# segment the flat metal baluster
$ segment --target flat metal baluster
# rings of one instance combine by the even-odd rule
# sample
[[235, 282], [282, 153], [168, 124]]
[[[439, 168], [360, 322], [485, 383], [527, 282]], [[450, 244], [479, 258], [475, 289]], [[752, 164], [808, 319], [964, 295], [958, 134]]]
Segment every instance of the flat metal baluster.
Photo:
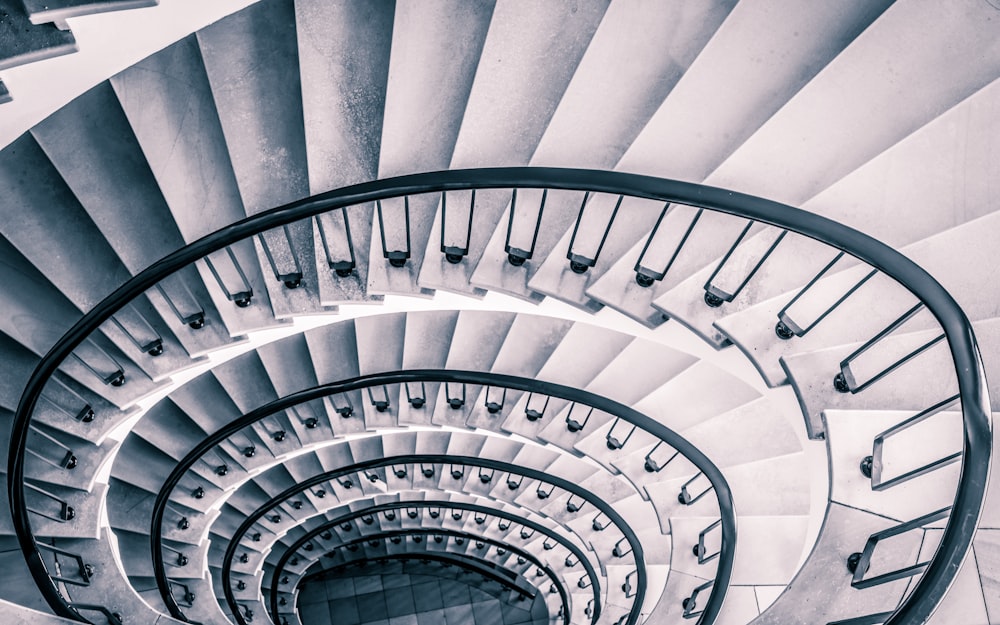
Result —
[[[469, 191], [441, 192], [441, 230], [440, 251], [444, 254], [447, 261], [452, 264], [460, 263], [469, 251], [474, 214], [476, 191]], [[449, 192], [458, 207], [453, 207], [453, 218], [450, 223], [447, 216], [448, 198]], [[462, 207], [466, 195], [468, 195], [468, 212], [463, 226], [461, 218], [463, 214]], [[454, 217], [457, 213], [458, 218]]]
[[[887, 479], [883, 474], [885, 465], [883, 454], [887, 441], [956, 404], [960, 399], [960, 395], [956, 394], [926, 409], [888, 429], [878, 434], [873, 441], [873, 454], [862, 461], [862, 473], [866, 466], [868, 475], [871, 479], [871, 486], [874, 491], [882, 491], [948, 465], [959, 461], [964, 453], [961, 449], [934, 461]], [[958, 441], [960, 447], [962, 441]]]
[[111, 317], [111, 322], [124, 333], [140, 352], [153, 356], [157, 356], [163, 353], [163, 341], [161, 336], [134, 306], [130, 303], [121, 308], [116, 314]]
[[[662, 222], [672, 207], [671, 203], [666, 203], [663, 208], [654, 226], [646, 240], [642, 250], [633, 269], [636, 273], [635, 280], [638, 285], [645, 288], [651, 287], [656, 281], [662, 281], [666, 276], [698, 222], [703, 212], [701, 208], [697, 210], [682, 233], [670, 232], [661, 229]], [[662, 270], [655, 269], [663, 266]]]
[[[624, 197], [618, 195], [616, 200], [611, 196], [603, 194], [595, 194], [593, 201], [589, 192], [584, 195], [568, 248], [566, 257], [570, 262], [570, 268], [575, 273], [582, 274], [595, 265], [599, 257]], [[607, 212], [607, 208], [601, 205], [614, 200], [614, 205], [604, 226], [599, 241], [596, 246], [596, 250], [589, 254], [577, 248], [576, 240], [581, 233], [581, 227], [589, 202], [592, 214], [600, 211]], [[593, 241], [586, 241], [590, 248], [594, 248]], [[584, 239], [588, 236], [592, 237], [589, 232], [584, 232]]]
[[[196, 297], [188, 285], [187, 280], [199, 279], [196, 273], [190, 272], [185, 268], [164, 278], [154, 287], [164, 299], [175, 316], [183, 323], [196, 330], [204, 327], [205, 321], [204, 307], [199, 304]], [[188, 272], [188, 276], [183, 275]]]
[[[860, 280], [851, 284], [838, 295], [829, 289], [813, 290], [816, 283], [834, 268], [846, 255], [841, 252], [801, 289], [795, 295], [778, 313], [778, 322], [774, 330], [778, 337], [786, 340], [796, 336], [804, 336], [869, 280], [876, 275], [877, 271], [873, 269]], [[830, 297], [836, 297], [831, 304]]]
[[126, 381], [124, 369], [120, 363], [106, 351], [98, 346], [91, 338], [87, 338], [71, 353], [72, 357], [80, 363], [103, 383], [116, 387], [124, 385]]
[[[409, 197], [378, 200], [376, 204], [383, 257], [388, 261], [391, 266], [399, 268], [404, 267], [411, 256], [410, 223]], [[387, 210], [402, 211], [404, 219], [404, 238], [403, 245], [398, 245], [396, 240], [401, 237], [393, 236], [392, 249], [387, 242], [386, 227], [386, 222], [383, 211], [383, 206]], [[398, 206], [401, 202], [402, 206]]]
[[300, 262], [292, 246], [290, 233], [287, 225], [262, 232], [256, 236], [265, 254], [275, 279], [283, 283], [286, 288], [295, 289], [302, 285], [303, 274]]
[[[913, 348], [907, 344], [902, 351], [873, 351], [879, 343], [894, 333], [925, 308], [922, 301], [911, 308], [850, 355], [840, 362], [840, 373], [835, 377], [834, 384], [838, 391], [856, 393], [864, 390], [914, 358], [943, 340], [945, 336], [943, 332]], [[905, 334], [907, 330], [902, 330], [900, 334]]]
[[[787, 231], [773, 228], [759, 234], [743, 248], [742, 255], [737, 257], [744, 261], [748, 260], [753, 263], [748, 269], [745, 262], [734, 262], [734, 257], [755, 222], [750, 222], [739, 236], [736, 241], [716, 267], [704, 286], [706, 304], [714, 307], [733, 300], [744, 288], [785, 237]], [[767, 248], [760, 254], [755, 256], [756, 248], [763, 245]]]
[[[521, 266], [533, 257], [547, 196], [548, 189], [526, 189], [513, 189], [504, 249], [508, 256], [508, 263], [514, 266]], [[532, 207], [537, 206], [535, 213], [534, 226], [529, 237], [524, 234], [522, 224], [530, 220]], [[517, 203], [519, 190], [521, 194], [521, 203]], [[535, 201], [540, 191], [540, 198]], [[530, 243], [525, 242], [530, 239]]]
[[[340, 277], [348, 277], [357, 267], [355, 251], [350, 229], [348, 213], [346, 208], [341, 208], [315, 217], [328, 266]], [[338, 213], [341, 218], [337, 218]]]
[[210, 254], [203, 259], [216, 281], [228, 300], [232, 302], [238, 307], [248, 307], [252, 301], [253, 290], [234, 252], [229, 246], [221, 250]]

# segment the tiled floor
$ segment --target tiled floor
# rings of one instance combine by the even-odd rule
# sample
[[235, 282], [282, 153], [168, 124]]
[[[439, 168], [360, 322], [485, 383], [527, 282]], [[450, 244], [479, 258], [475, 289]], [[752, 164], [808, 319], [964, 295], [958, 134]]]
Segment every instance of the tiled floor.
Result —
[[532, 602], [511, 603], [498, 584], [484, 584], [481, 577], [458, 573], [458, 569], [431, 563], [381, 563], [368, 568], [337, 572], [311, 578], [302, 584], [299, 599], [299, 611], [303, 625], [548, 625], [548, 611], [540, 595]]

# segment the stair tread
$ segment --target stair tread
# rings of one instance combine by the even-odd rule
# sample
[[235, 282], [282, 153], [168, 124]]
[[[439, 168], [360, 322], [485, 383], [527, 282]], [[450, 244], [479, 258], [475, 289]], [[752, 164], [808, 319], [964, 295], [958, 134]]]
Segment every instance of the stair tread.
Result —
[[21, 65], [74, 52], [78, 50], [74, 35], [68, 30], [58, 28], [53, 24], [37, 24], [32, 23], [23, 3], [11, 3], [4, 6], [4, 26], [0, 42], [0, 69], [7, 69]]
[[[933, 205], [953, 203], [953, 191], [949, 182], [936, 175], [965, 154], [981, 154], [991, 149], [984, 139], [991, 134], [997, 99], [1000, 95], [1000, 81], [995, 81], [849, 174], [803, 204], [802, 208], [859, 229], [891, 246], [902, 247], [985, 215], [991, 210], [993, 189], [971, 183], [966, 190], [961, 211], [924, 211], [917, 219], [911, 208], [916, 204]], [[703, 288], [717, 265], [717, 259], [670, 289], [659, 288], [654, 306], [717, 342], [719, 333], [712, 323], [765, 300], [787, 294], [804, 285], [834, 257], [834, 251], [805, 237], [788, 234], [739, 296], [716, 309], [702, 304]], [[982, 168], [973, 180], [994, 178], [996, 164], [990, 158], [972, 159], [970, 166]], [[873, 188], [881, 189], [878, 211], [870, 211], [870, 195]]]
[[[796, 11], [786, 2], [774, 2], [762, 7], [735, 6], [622, 160], [619, 169], [695, 181], [703, 180], [813, 77], [884, 10], [887, 3], [855, 3], [809, 12]], [[588, 291], [592, 296], [640, 320], [654, 314], [648, 307], [675, 279], [646, 290], [634, 284], [633, 264], [642, 248], [634, 248]], [[662, 151], [662, 145], [687, 145], [687, 149]], [[775, 33], [774, 37], [760, 38], [761, 27]], [[746, 54], [733, 56], [734, 49], [745, 50]], [[675, 274], [685, 276], [687, 270]]]
[[[302, 99], [310, 195], [377, 178], [377, 173], [392, 34], [393, 8], [392, 4], [356, 5], [349, 3], [331, 6], [320, 2], [295, 2], [299, 65], [302, 82]], [[321, 301], [327, 305], [348, 301], [370, 301], [372, 297], [366, 295], [373, 206], [346, 208], [356, 268], [350, 277], [337, 277], [328, 266], [321, 239], [315, 246]], [[341, 260], [347, 245], [339, 227], [337, 241], [328, 241], [332, 252], [342, 254], [330, 260]], [[338, 216], [331, 215], [318, 218], [336, 223]], [[317, 231], [328, 225], [314, 222]]]

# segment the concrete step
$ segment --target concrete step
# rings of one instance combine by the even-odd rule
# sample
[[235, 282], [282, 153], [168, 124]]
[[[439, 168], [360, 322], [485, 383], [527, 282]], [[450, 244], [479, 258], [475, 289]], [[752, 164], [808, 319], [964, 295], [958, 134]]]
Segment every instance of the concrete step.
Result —
[[[394, 15], [392, 3], [357, 6], [351, 3], [300, 2], [295, 2], [295, 9], [309, 192], [313, 194], [377, 178]], [[372, 301], [366, 293], [374, 205], [350, 207], [341, 213], [319, 216], [313, 223], [314, 230], [320, 237], [318, 243], [314, 240], [321, 302], [326, 306], [351, 301]], [[356, 264], [349, 276], [339, 276], [329, 264], [352, 261]]]
[[[840, 620], [893, 610], [909, 584], [909, 580], [905, 579], [866, 589], [855, 589], [850, 586], [851, 573], [845, 564], [849, 555], [861, 549], [870, 534], [894, 526], [896, 522], [831, 502], [827, 515], [825, 525], [818, 542], [791, 586], [784, 592], [757, 621], [764, 623], [786, 622], [790, 619], [816, 618]], [[873, 562], [869, 576], [915, 564], [922, 537], [920, 532], [908, 532], [892, 539], [891, 548], [887, 543]], [[819, 579], [823, 579], [827, 591], [820, 602], [805, 599], [804, 594]]]
[[[669, 7], [650, 5], [610, 5], [583, 56], [530, 161], [535, 166], [574, 166], [610, 169], [615, 164], [684, 73], [732, 7], [731, 3], [708, 4], [682, 3]], [[526, 298], [538, 299], [526, 284], [572, 222], [579, 207], [570, 194], [549, 191], [540, 223], [538, 217], [541, 192], [523, 189], [520, 203], [513, 207], [516, 227], [510, 232], [503, 225], [509, 223], [511, 207], [507, 207], [472, 277], [473, 284]], [[506, 239], [511, 234], [510, 246], [530, 252], [536, 224], [538, 228], [533, 250], [535, 259], [518, 268], [507, 262]], [[589, 128], [587, 133], [578, 132], [581, 127]], [[681, 28], [679, 24], [691, 24], [691, 28]], [[663, 32], [671, 32], [671, 37], [662, 37]]]
[[[823, 413], [832, 477], [831, 500], [858, 509], [905, 522], [951, 505], [959, 480], [960, 465], [952, 463], [884, 490], [873, 490], [874, 480], [861, 474], [860, 463], [865, 457], [873, 455], [873, 440], [915, 415], [909, 411], [858, 411], [830, 410]], [[906, 429], [885, 436], [885, 443], [878, 455], [882, 480], [887, 482], [962, 451], [961, 413], [945, 411], [932, 415]]]
[[[33, 136], [44, 151], [129, 273], [135, 274], [184, 244], [139, 144], [110, 84], [105, 82], [90, 90], [33, 129]], [[123, 328], [144, 345], [150, 334], [162, 341], [163, 355], [144, 363], [153, 375], [160, 375], [187, 366], [186, 351], [161, 318], [175, 315], [167, 306], [155, 312], [147, 311], [137, 326], [122, 320]]]
[[[840, 393], [833, 390], [832, 377], [839, 372], [841, 361], [861, 345], [842, 346], [794, 356], [782, 361], [799, 401], [811, 437], [819, 436], [824, 429], [818, 415], [825, 409], [911, 410], [915, 413], [935, 405], [958, 392], [952, 364], [943, 341], [909, 361], [875, 384], [858, 393]], [[981, 350], [989, 354], [1000, 339], [1000, 323], [991, 320], [973, 324]], [[911, 344], [914, 339], [928, 340], [938, 335], [937, 330], [887, 338], [884, 346], [891, 349], [901, 344]], [[928, 376], [927, 371], [936, 371], [938, 375]], [[991, 359], [985, 362], [992, 372]], [[993, 410], [1000, 409], [996, 403]], [[996, 379], [995, 374], [987, 379]], [[992, 398], [996, 396], [990, 388]]]
[[[190, 36], [142, 61], [112, 78], [111, 83], [170, 211], [177, 230], [187, 243], [240, 219], [245, 215], [210, 86], [196, 38]], [[184, 280], [205, 316], [205, 327], [196, 332], [180, 327], [174, 331], [193, 345], [188, 349], [194, 351], [224, 342], [227, 332], [237, 336], [247, 331], [275, 324], [259, 266], [252, 253], [240, 265], [256, 296], [248, 307], [238, 308], [227, 298], [204, 263], [200, 264], [200, 277], [190, 276]], [[180, 285], [166, 292], [176, 307], [186, 313], [191, 312], [180, 304], [195, 308], [187, 300]], [[229, 263], [228, 257], [216, 254], [212, 257], [223, 265]], [[213, 206], [212, 212], [201, 210], [207, 205]]]
[[[576, 323], [567, 333], [538, 373], [538, 379], [573, 386], [583, 387], [597, 376], [633, 340], [631, 336], [582, 323]], [[501, 425], [503, 430], [536, 440], [540, 431], [549, 425], [566, 404], [566, 402], [532, 394], [523, 404], [515, 407]], [[535, 420], [528, 419], [528, 409]]]
[[[309, 195], [308, 173], [294, 6], [290, 0], [253, 6], [199, 31], [198, 40], [246, 214], [251, 215]], [[320, 303], [313, 224], [308, 220], [268, 231], [255, 239], [255, 245], [274, 313], [277, 318], [331, 310]], [[272, 89], [260, 91], [260, 84], [268, 84]]]
[[[495, 7], [481, 55], [496, 63], [480, 64], [470, 91], [450, 164], [451, 168], [524, 165], [529, 162], [604, 14], [608, 2], [593, 2], [568, 15], [559, 5], [517, 6], [501, 3]], [[476, 193], [474, 214], [470, 207], [468, 193], [447, 194], [449, 220], [443, 224], [441, 207], [432, 227], [419, 280], [422, 286], [467, 292], [477, 292], [468, 283], [510, 197], [506, 190]], [[449, 263], [437, 250], [439, 245], [468, 247], [467, 257], [458, 264]], [[558, 63], [538, 64], [535, 60], [541, 56], [561, 59]], [[465, 246], [467, 230], [471, 231], [474, 241]]]
[[[619, 164], [618, 169], [694, 181], [704, 180], [731, 154], [880, 15], [889, 3], [853, 3], [825, 11], [804, 13], [790, 9], [786, 1], [776, 1], [752, 8], [735, 6]], [[653, 288], [643, 288], [635, 284], [635, 265], [643, 249], [637, 245], [621, 258], [603, 279], [588, 289], [591, 296], [653, 326], [661, 322], [658, 313], [649, 309], [650, 302], [697, 267], [679, 267]], [[659, 272], [669, 264], [671, 243], [658, 238], [648, 251], [644, 266]], [[685, 145], [688, 149], [663, 152], [662, 145]], [[763, 38], [758, 35], [763, 27], [774, 35]], [[734, 49], [749, 51], [734, 58]], [[663, 235], [672, 229], [663, 227]]]
[[[578, 215], [571, 227], [566, 230], [554, 249], [528, 283], [529, 288], [590, 311], [598, 310], [604, 305], [590, 298], [586, 292], [625, 252], [652, 230], [663, 207], [663, 203], [632, 197], [625, 198], [603, 194], [586, 195], [577, 193]], [[570, 265], [570, 256], [582, 263], [576, 267], [585, 270], [578, 274]]]
[[[936, 174], [969, 154], [984, 154], [991, 149], [983, 137], [991, 135], [1000, 91], [1000, 82], [994, 81], [806, 202], [802, 208], [859, 229], [890, 245], [902, 247], [987, 214], [995, 203], [991, 196], [996, 192], [984, 186], [973, 185], [968, 188], [961, 211], [927, 211], [917, 216], [911, 210], [917, 201], [929, 206], [953, 202], [952, 185]], [[717, 344], [726, 338], [711, 324], [755, 304], [794, 291], [803, 286], [835, 258], [835, 250], [790, 232], [757, 271], [742, 292], [732, 300], [717, 308], [706, 307], [702, 301], [705, 286], [717, 266], [717, 259], [656, 299], [655, 306]], [[742, 263], [751, 268], [768, 247], [761, 242], [774, 239], [775, 228], [768, 228], [739, 247], [726, 265]], [[974, 159], [974, 167], [980, 168], [973, 178], [991, 179], [996, 173], [990, 168], [996, 166], [988, 159]], [[870, 194], [873, 188], [881, 189], [878, 211], [871, 211]], [[828, 274], [850, 265], [842, 259]], [[752, 253], [753, 246], [761, 248], [760, 252]], [[739, 280], [747, 274], [737, 271]]]
[[[774, 340], [775, 317], [772, 312], [777, 302], [762, 303], [718, 322], [717, 326], [751, 358], [769, 384], [776, 385], [786, 381], [776, 362], [779, 357], [869, 339], [888, 326], [918, 302], [908, 291], [882, 274], [877, 274], [866, 281], [805, 335], [785, 341]], [[903, 252], [930, 272], [954, 295], [973, 321], [994, 318], [997, 311], [981, 297], [983, 280], [989, 279], [979, 269], [983, 261], [984, 248], [980, 247], [1000, 225], [1000, 214], [994, 213], [966, 223], [903, 248]], [[822, 278], [810, 291], [820, 299], [817, 310], [821, 312], [836, 303], [847, 287], [859, 284], [872, 269], [858, 265], [841, 274]], [[902, 333], [937, 327], [930, 315], [925, 312], [906, 323]], [[807, 328], [818, 313], [811, 310], [794, 318], [796, 325]], [[780, 298], [785, 304], [791, 299], [788, 294]], [[768, 328], [767, 339], [762, 328], [766, 323]], [[833, 297], [823, 296], [828, 288]]]
[[[404, 369], [425, 368], [439, 369], [444, 368], [459, 315], [458, 311], [446, 312], [408, 312], [406, 322], [407, 326], [402, 353], [402, 365]], [[414, 425], [425, 425], [430, 424], [432, 408], [436, 403], [439, 385], [435, 383], [409, 384], [401, 390], [398, 402], [399, 408], [399, 423]]]
[[[379, 372], [401, 370], [407, 322], [406, 313], [393, 313], [355, 319], [355, 332], [358, 343], [359, 374], [364, 375]], [[381, 387], [371, 388], [363, 394], [363, 404], [357, 408], [363, 411], [366, 428], [391, 427], [398, 423], [400, 386], [394, 385], [390, 387]]]
[[[419, 9], [400, 4], [396, 9], [389, 64], [379, 163], [379, 177], [445, 169], [449, 166], [494, 10], [494, 4], [470, 5], [452, 0], [437, 0]], [[416, 285], [436, 212], [437, 194], [410, 198], [408, 219], [404, 219], [403, 201], [383, 202], [382, 225], [378, 216], [372, 232], [368, 291], [376, 293], [430, 294]], [[383, 257], [380, 229], [386, 233], [386, 244], [389, 251], [408, 250], [410, 256], [405, 267], [391, 267]], [[428, 112], [418, 120], [411, 114], [415, 109]]]
[[[530, 315], [518, 315], [513, 322], [491, 367], [491, 372], [528, 378], [534, 378], [572, 327], [572, 322], [553, 318]], [[512, 408], [524, 394], [519, 391], [485, 387], [474, 402], [474, 410], [465, 423], [471, 427], [480, 427], [500, 433], [500, 424]]]
[[[58, 371], [43, 390], [42, 396], [33, 415], [34, 420], [96, 444], [101, 443], [112, 428], [134, 411], [122, 411], [107, 400]], [[6, 375], [0, 378], [0, 407], [12, 413], [16, 410], [24, 385], [40, 359], [24, 347], [0, 332], [0, 351], [3, 355]], [[89, 418], [92, 410], [93, 418]]]
[[[627, 405], [634, 406], [646, 397], [662, 388], [696, 363], [694, 356], [678, 350], [665, 349], [662, 345], [645, 341], [634, 341], [626, 347], [595, 377], [583, 388], [587, 391], [608, 397]], [[598, 428], [612, 420], [611, 416], [599, 410], [592, 411], [581, 405], [567, 410], [563, 420], [551, 422], [538, 434], [543, 440], [569, 450], [578, 442], [589, 436], [592, 428]], [[585, 427], [571, 431], [571, 424], [565, 420], [569, 419]], [[648, 363], [640, 370], [636, 370], [635, 362]]]

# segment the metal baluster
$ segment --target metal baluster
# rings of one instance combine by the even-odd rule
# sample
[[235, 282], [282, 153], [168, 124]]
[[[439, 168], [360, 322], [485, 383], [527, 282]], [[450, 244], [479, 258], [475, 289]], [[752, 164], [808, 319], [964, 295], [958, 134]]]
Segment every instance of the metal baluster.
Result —
[[635, 280], [638, 285], [645, 288], [651, 287], [655, 281], [661, 281], [666, 276], [679, 254], [703, 213], [703, 209], [698, 209], [673, 251], [668, 259], [660, 261], [657, 266], [662, 265], [663, 269], [659, 271], [650, 266], [654, 264], [647, 259], [647, 255], [654, 254], [659, 251], [660, 245], [653, 245], [660, 230], [661, 224], [672, 204], [667, 203], [662, 210], [652, 230], [646, 240], [639, 257], [633, 269], [636, 273]]
[[582, 423], [578, 420], [573, 418], [573, 413], [577, 406], [576, 402], [570, 405], [570, 409], [566, 417], [566, 423], [568, 431], [575, 433], [581, 431], [589, 421], [594, 409], [590, 406]]
[[[723, 285], [727, 281], [726, 268], [728, 263], [747, 235], [755, 222], [750, 221], [723, 258], [718, 264], [704, 286], [706, 304], [713, 307], [719, 306], [724, 302], [730, 302], [740, 293], [787, 234], [786, 230], [781, 230], [749, 271], [744, 274], [735, 287], [730, 288]], [[762, 236], [766, 236], [773, 231], [767, 231]]]
[[840, 392], [859, 393], [914, 358], [943, 340], [945, 336], [943, 331], [938, 335], [914, 349], [907, 348], [906, 353], [892, 361], [889, 365], [883, 367], [863, 382], [854, 369], [865, 369], [857, 366], [856, 362], [869, 352], [878, 343], [901, 327], [909, 320], [925, 308], [922, 302], [914, 306], [850, 355], [840, 363], [840, 373], [834, 378], [834, 387]]
[[[691, 505], [699, 500], [714, 488], [709, 481], [708, 485], [699, 494], [692, 496], [687, 488], [690, 486], [700, 478], [704, 477], [703, 472], [699, 472], [685, 483], [682, 487], [678, 497], [679, 503], [686, 505]], [[705, 481], [708, 481], [706, 477]]]
[[[25, 451], [55, 468], [71, 470], [77, 466], [78, 460], [70, 447], [33, 425], [29, 425], [29, 435]], [[56, 459], [52, 459], [52, 454], [43, 453], [44, 447], [53, 446], [57, 449], [55, 453]]]
[[635, 431], [636, 426], [629, 424], [631, 426], [627, 434], [623, 440], [615, 436], [615, 429], [621, 420], [620, 418], [616, 418], [606, 436], [606, 445], [608, 449], [613, 451], [621, 449], [625, 446]]
[[163, 341], [160, 335], [143, 315], [137, 310], [133, 304], [128, 303], [110, 318], [111, 323], [119, 329], [139, 351], [154, 357], [163, 354]]
[[446, 400], [451, 409], [460, 409], [465, 405], [466, 397], [466, 386], [463, 382], [461, 385], [461, 396], [452, 396], [449, 383], [446, 381], [445, 386]]
[[[355, 251], [350, 229], [348, 213], [346, 207], [320, 215], [315, 216], [316, 223], [320, 236], [328, 266], [333, 269], [337, 276], [344, 278], [350, 276], [357, 266]], [[335, 214], [341, 214], [343, 224], [341, 229], [337, 228]]]
[[123, 386], [126, 381], [125, 373], [121, 364], [110, 354], [95, 343], [92, 338], [87, 338], [72, 352], [71, 356], [80, 363], [103, 383], [118, 387]]
[[[173, 313], [181, 322], [196, 330], [205, 327], [205, 316], [204, 307], [199, 304], [196, 297], [188, 285], [187, 280], [199, 279], [196, 274], [185, 268], [163, 278], [155, 287]], [[188, 275], [184, 275], [185, 271]]]
[[814, 298], [822, 301], [830, 295], [830, 290], [812, 291], [812, 287], [840, 261], [845, 255], [842, 251], [829, 263], [786, 304], [778, 313], [778, 322], [775, 327], [775, 334], [784, 341], [796, 336], [803, 336], [810, 331], [842, 303], [876, 274], [876, 270], [871, 271], [859, 281], [855, 283], [831, 304], [820, 307], [821, 312], [816, 314], [816, 303], [811, 300]]
[[405, 223], [405, 248], [389, 250], [387, 243], [384, 218], [383, 213], [383, 201], [388, 208], [390, 202], [398, 202], [401, 198], [396, 198], [378, 201], [376, 203], [379, 227], [383, 257], [388, 261], [391, 266], [399, 268], [404, 267], [411, 256], [410, 223], [410, 214], [408, 197], [402, 198]]
[[253, 295], [253, 290], [234, 252], [231, 247], [227, 247], [222, 250], [210, 254], [204, 258], [205, 263], [228, 300], [233, 302], [237, 307], [245, 308], [250, 305]]
[[644, 468], [646, 472], [655, 473], [659, 472], [678, 456], [679, 452], [668, 446], [666, 448], [664, 455], [671, 450], [674, 452], [664, 459], [659, 459], [654, 456], [659, 448], [665, 445], [664, 441], [659, 441], [646, 455], [644, 461]]
[[373, 394], [372, 387], [368, 387], [367, 391], [371, 405], [375, 408], [377, 412], [386, 412], [390, 407], [390, 400], [388, 390], [386, 386], [382, 384], [381, 389], [381, 397], [377, 399]]
[[[515, 216], [517, 208], [518, 189], [513, 189], [505, 245], [505, 251], [508, 256], [508, 262], [514, 266], [521, 266], [528, 260], [532, 258], [536, 244], [548, 191], [547, 189], [541, 190], [541, 197], [538, 203], [538, 208], [534, 228], [531, 235], [531, 242], [526, 248], [511, 245], [512, 238], [521, 238], [514, 236]], [[527, 199], [539, 191], [538, 189], [521, 189], [522, 200]], [[527, 203], [522, 201], [522, 206]]]
[[721, 529], [719, 531], [720, 544], [718, 550], [709, 553], [706, 546], [706, 538], [711, 532], [717, 528], [721, 528], [722, 520], [721, 518], [702, 530], [699, 534], [697, 543], [693, 548], [693, 554], [697, 557], [699, 565], [704, 564], [720, 556], [721, 554]]
[[419, 394], [411, 392], [410, 387], [410, 383], [405, 383], [404, 387], [406, 394], [408, 403], [415, 409], [421, 409], [426, 403], [426, 390], [424, 382], [420, 382], [420, 390]]
[[501, 388], [502, 394], [499, 402], [491, 401], [490, 396], [490, 391], [494, 388], [488, 385], [486, 388], [484, 404], [490, 414], [496, 414], [500, 412], [504, 405], [506, 397], [506, 387]]
[[468, 253], [470, 245], [474, 214], [476, 190], [464, 191], [451, 192], [453, 197], [460, 196], [469, 193], [469, 204], [468, 217], [465, 230], [465, 242], [453, 240], [453, 237], [448, 236], [447, 203], [448, 192], [441, 192], [441, 210], [442, 216], [440, 250], [445, 256], [448, 263], [455, 264], [460, 263]]
[[870, 535], [863, 550], [850, 555], [847, 562], [848, 569], [852, 574], [851, 587], [858, 589], [869, 588], [920, 574], [931, 563], [929, 559], [900, 569], [865, 579], [864, 576], [868, 570], [875, 549], [880, 541], [914, 530], [920, 530], [929, 524], [948, 517], [951, 507], [946, 507], [901, 524], [880, 531]]
[[90, 423], [94, 421], [96, 414], [91, 404], [56, 375], [52, 375], [48, 380], [56, 386], [46, 385], [44, 390], [40, 396], [41, 400], [48, 404], [67, 417], [86, 423]]
[[293, 289], [301, 287], [303, 276], [302, 267], [292, 246], [290, 233], [287, 225], [260, 233], [256, 236], [262, 247], [273, 274], [277, 280], [283, 283], [286, 288]]
[[532, 422], [540, 420], [544, 415], [549, 403], [550, 396], [544, 396], [544, 402], [540, 409], [536, 407], [532, 407], [532, 401], [534, 398], [535, 394], [530, 392], [525, 407], [525, 414], [527, 419]]
[[883, 451], [886, 441], [892, 437], [943, 411], [960, 400], [960, 395], [956, 394], [924, 410], [912, 417], [878, 434], [873, 441], [873, 454], [862, 461], [862, 473], [871, 479], [871, 486], [874, 491], [882, 491], [960, 460], [964, 453], [960, 450], [923, 466], [909, 471], [890, 479], [883, 479]]
[[[72, 521], [75, 517], [75, 510], [69, 503], [58, 496], [33, 484], [25, 482], [24, 485], [25, 493], [34, 493], [34, 497], [30, 497], [35, 501], [26, 506], [28, 511], [42, 517], [61, 523]], [[56, 510], [46, 509], [52, 507], [52, 503], [56, 505]]]
[[605, 243], [623, 199], [623, 195], [618, 197], [599, 243], [595, 252], [590, 256], [575, 251], [575, 243], [590, 195], [589, 191], [584, 196], [567, 251], [567, 258], [570, 262], [570, 267], [573, 272], [580, 274], [584, 273], [591, 267], [595, 266]]

